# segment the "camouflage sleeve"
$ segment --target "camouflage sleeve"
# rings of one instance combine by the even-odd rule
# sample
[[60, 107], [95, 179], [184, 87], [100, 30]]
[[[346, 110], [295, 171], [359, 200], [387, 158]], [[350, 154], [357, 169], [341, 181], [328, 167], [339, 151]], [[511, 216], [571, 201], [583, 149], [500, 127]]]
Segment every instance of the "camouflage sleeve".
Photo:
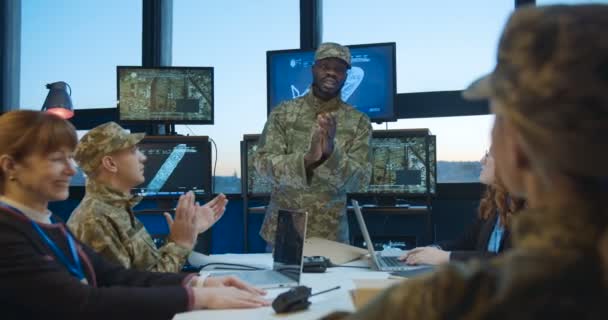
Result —
[[304, 163], [304, 153], [287, 153], [287, 143], [286, 139], [287, 135], [284, 125], [281, 120], [278, 109], [272, 112], [265, 126], [258, 145], [258, 149], [254, 157], [254, 166], [260, 175], [275, 185], [288, 185], [299, 188], [307, 186], [307, 178]]
[[102, 256], [110, 261], [117, 263], [127, 268], [132, 268], [132, 260], [127, 247], [123, 245], [115, 229], [109, 222], [104, 219], [86, 219], [85, 221], [81, 221], [77, 226], [71, 226], [71, 230], [77, 238]]
[[361, 117], [357, 126], [356, 134], [350, 147], [346, 150], [342, 149], [339, 144], [335, 145], [334, 150], [330, 157], [318, 167], [314, 171], [311, 183], [313, 184], [318, 183], [330, 185], [338, 190], [342, 190], [347, 193], [359, 191], [368, 184], [371, 176], [371, 154], [370, 145], [372, 134], [372, 130], [370, 122], [365, 117]]
[[152, 241], [144, 228], [139, 232], [135, 234], [126, 242], [121, 240], [119, 233], [111, 222], [104, 218], [97, 216], [97, 218], [84, 220], [76, 227], [72, 227], [71, 230], [77, 238], [102, 256], [110, 261], [117, 263], [128, 269], [132, 268], [143, 271], [170, 272], [180, 272], [190, 251], [172, 242], [170, 242], [158, 250], [154, 246]]
[[159, 272], [180, 272], [185, 262], [187, 257], [191, 251], [190, 249], [181, 246], [173, 242], [169, 242], [163, 246], [159, 250], [159, 258], [154, 265], [148, 267], [146, 270], [150, 271]]
[[380, 319], [384, 320], [401, 319], [462, 319], [477, 318], [484, 307], [490, 303], [496, 282], [485, 274], [477, 272], [463, 265], [452, 264], [432, 274], [409, 280], [405, 280], [400, 284], [386, 290], [368, 304], [354, 314], [338, 316], [333, 314], [326, 319], [336, 319], [340, 318], [352, 320], [365, 319]]

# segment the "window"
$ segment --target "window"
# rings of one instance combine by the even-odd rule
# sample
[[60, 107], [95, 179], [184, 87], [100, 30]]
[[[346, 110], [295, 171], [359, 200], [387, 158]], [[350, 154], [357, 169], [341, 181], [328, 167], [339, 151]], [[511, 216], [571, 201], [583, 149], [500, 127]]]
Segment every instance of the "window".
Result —
[[323, 41], [339, 42], [344, 45], [383, 42], [397, 42], [397, 89], [398, 93], [431, 91], [462, 90], [474, 79], [491, 70], [495, 63], [495, 57], [499, 36], [508, 16], [514, 7], [514, 0], [509, 0], [417, 1], [383, 0], [373, 2], [361, 0], [333, 0], [323, 2]]
[[94, 108], [116, 108], [116, 65], [141, 65], [142, 1], [106, 0], [92, 0], [86, 1], [66, 0], [54, 1], [22, 1], [21, 77], [20, 94], [21, 109], [40, 109], [48, 92], [44, 85], [57, 81], [66, 81], [73, 91], [72, 98], [75, 109]]
[[172, 57], [174, 66], [214, 66], [214, 109], [215, 124], [211, 126], [177, 126], [176, 130], [182, 134], [206, 135], [214, 139], [218, 148], [215, 187], [215, 192], [240, 193], [240, 143], [244, 134], [261, 133], [266, 120], [266, 50], [293, 49], [299, 47], [299, 2], [278, 0], [253, 1], [243, 0], [215, 1], [181, 0], [173, 2], [173, 50]]
[[[481, 168], [479, 161], [491, 145], [490, 133], [494, 118], [493, 114], [481, 116], [468, 116], [435, 118], [403, 119], [388, 124], [388, 129], [427, 128], [436, 136], [437, 152], [437, 183], [468, 182], [479, 182], [479, 176]], [[381, 130], [387, 128], [386, 124], [379, 125], [373, 124], [374, 130]]]
[[[483, 0], [451, 1], [441, 1], [435, 0], [418, 2], [391, 0], [385, 0], [372, 3], [367, 1], [334, 0], [323, 2], [323, 40], [339, 42], [345, 45], [384, 42], [397, 42], [397, 89], [399, 93], [434, 91], [462, 90], [475, 79], [488, 72], [494, 67], [499, 35], [515, 4], [512, 0], [487, 1]], [[404, 119], [383, 125], [374, 125], [374, 129], [429, 128], [437, 137], [438, 183], [461, 182], [478, 182], [480, 167], [479, 160], [490, 145], [490, 130], [493, 120], [493, 115], [436, 118]]]

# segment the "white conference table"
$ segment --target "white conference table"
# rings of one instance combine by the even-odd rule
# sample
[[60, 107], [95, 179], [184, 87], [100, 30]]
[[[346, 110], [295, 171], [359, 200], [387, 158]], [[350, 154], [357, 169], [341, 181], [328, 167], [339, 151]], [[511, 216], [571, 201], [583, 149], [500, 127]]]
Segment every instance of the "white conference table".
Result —
[[[355, 288], [355, 280], [383, 280], [389, 277], [388, 272], [379, 272], [364, 268], [335, 267], [327, 269], [326, 273], [303, 273], [300, 283], [312, 288], [312, 294], [338, 286], [339, 289], [310, 298], [311, 304], [307, 310], [286, 314], [276, 314], [271, 306], [262, 308], [248, 309], [203, 310], [181, 313], [174, 316], [173, 320], [215, 319], [219, 320], [226, 319], [286, 319], [293, 320], [316, 319], [336, 311], [355, 311], [350, 292]], [[271, 266], [272, 262], [271, 254], [228, 254], [208, 256], [214, 261], [233, 262], [244, 264], [263, 265]], [[279, 294], [289, 290], [285, 288], [268, 290], [267, 298], [271, 300]], [[368, 260], [358, 260], [345, 265], [367, 267]]]

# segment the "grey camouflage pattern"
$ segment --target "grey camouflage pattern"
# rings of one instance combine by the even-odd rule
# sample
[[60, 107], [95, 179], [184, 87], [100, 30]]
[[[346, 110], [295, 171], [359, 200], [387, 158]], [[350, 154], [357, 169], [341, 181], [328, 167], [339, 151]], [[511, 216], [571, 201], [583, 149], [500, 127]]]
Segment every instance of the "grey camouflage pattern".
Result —
[[[260, 175], [272, 183], [271, 198], [260, 234], [267, 242], [273, 243], [279, 208], [307, 211], [309, 214], [307, 236], [337, 240], [340, 217], [346, 213], [346, 194], [362, 190], [369, 182], [371, 171], [371, 156], [370, 144], [372, 131], [370, 122], [367, 116], [345, 103], [338, 97], [326, 102], [321, 101], [313, 95], [311, 90], [306, 96], [285, 102], [272, 111], [261, 136], [257, 151], [254, 156], [254, 165]], [[337, 125], [334, 152], [323, 164], [316, 168], [309, 184], [306, 175], [303, 158], [308, 149], [317, 114], [326, 111], [335, 112]]]

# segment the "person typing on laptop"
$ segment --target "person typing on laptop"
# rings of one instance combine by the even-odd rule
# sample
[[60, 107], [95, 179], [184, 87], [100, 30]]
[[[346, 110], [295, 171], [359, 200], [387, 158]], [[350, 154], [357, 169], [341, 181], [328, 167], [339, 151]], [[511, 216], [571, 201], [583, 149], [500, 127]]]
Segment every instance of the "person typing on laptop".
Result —
[[513, 196], [507, 192], [502, 181], [495, 174], [494, 159], [490, 153], [486, 153], [480, 162], [482, 167], [480, 178], [480, 182], [487, 185], [486, 193], [480, 204], [476, 221], [469, 227], [465, 233], [455, 240], [439, 242], [437, 245], [415, 248], [402, 255], [400, 259], [410, 265], [437, 265], [453, 261], [464, 261], [474, 258], [489, 258], [499, 254], [511, 247], [510, 230], [510, 217], [525, 207], [525, 201]]

